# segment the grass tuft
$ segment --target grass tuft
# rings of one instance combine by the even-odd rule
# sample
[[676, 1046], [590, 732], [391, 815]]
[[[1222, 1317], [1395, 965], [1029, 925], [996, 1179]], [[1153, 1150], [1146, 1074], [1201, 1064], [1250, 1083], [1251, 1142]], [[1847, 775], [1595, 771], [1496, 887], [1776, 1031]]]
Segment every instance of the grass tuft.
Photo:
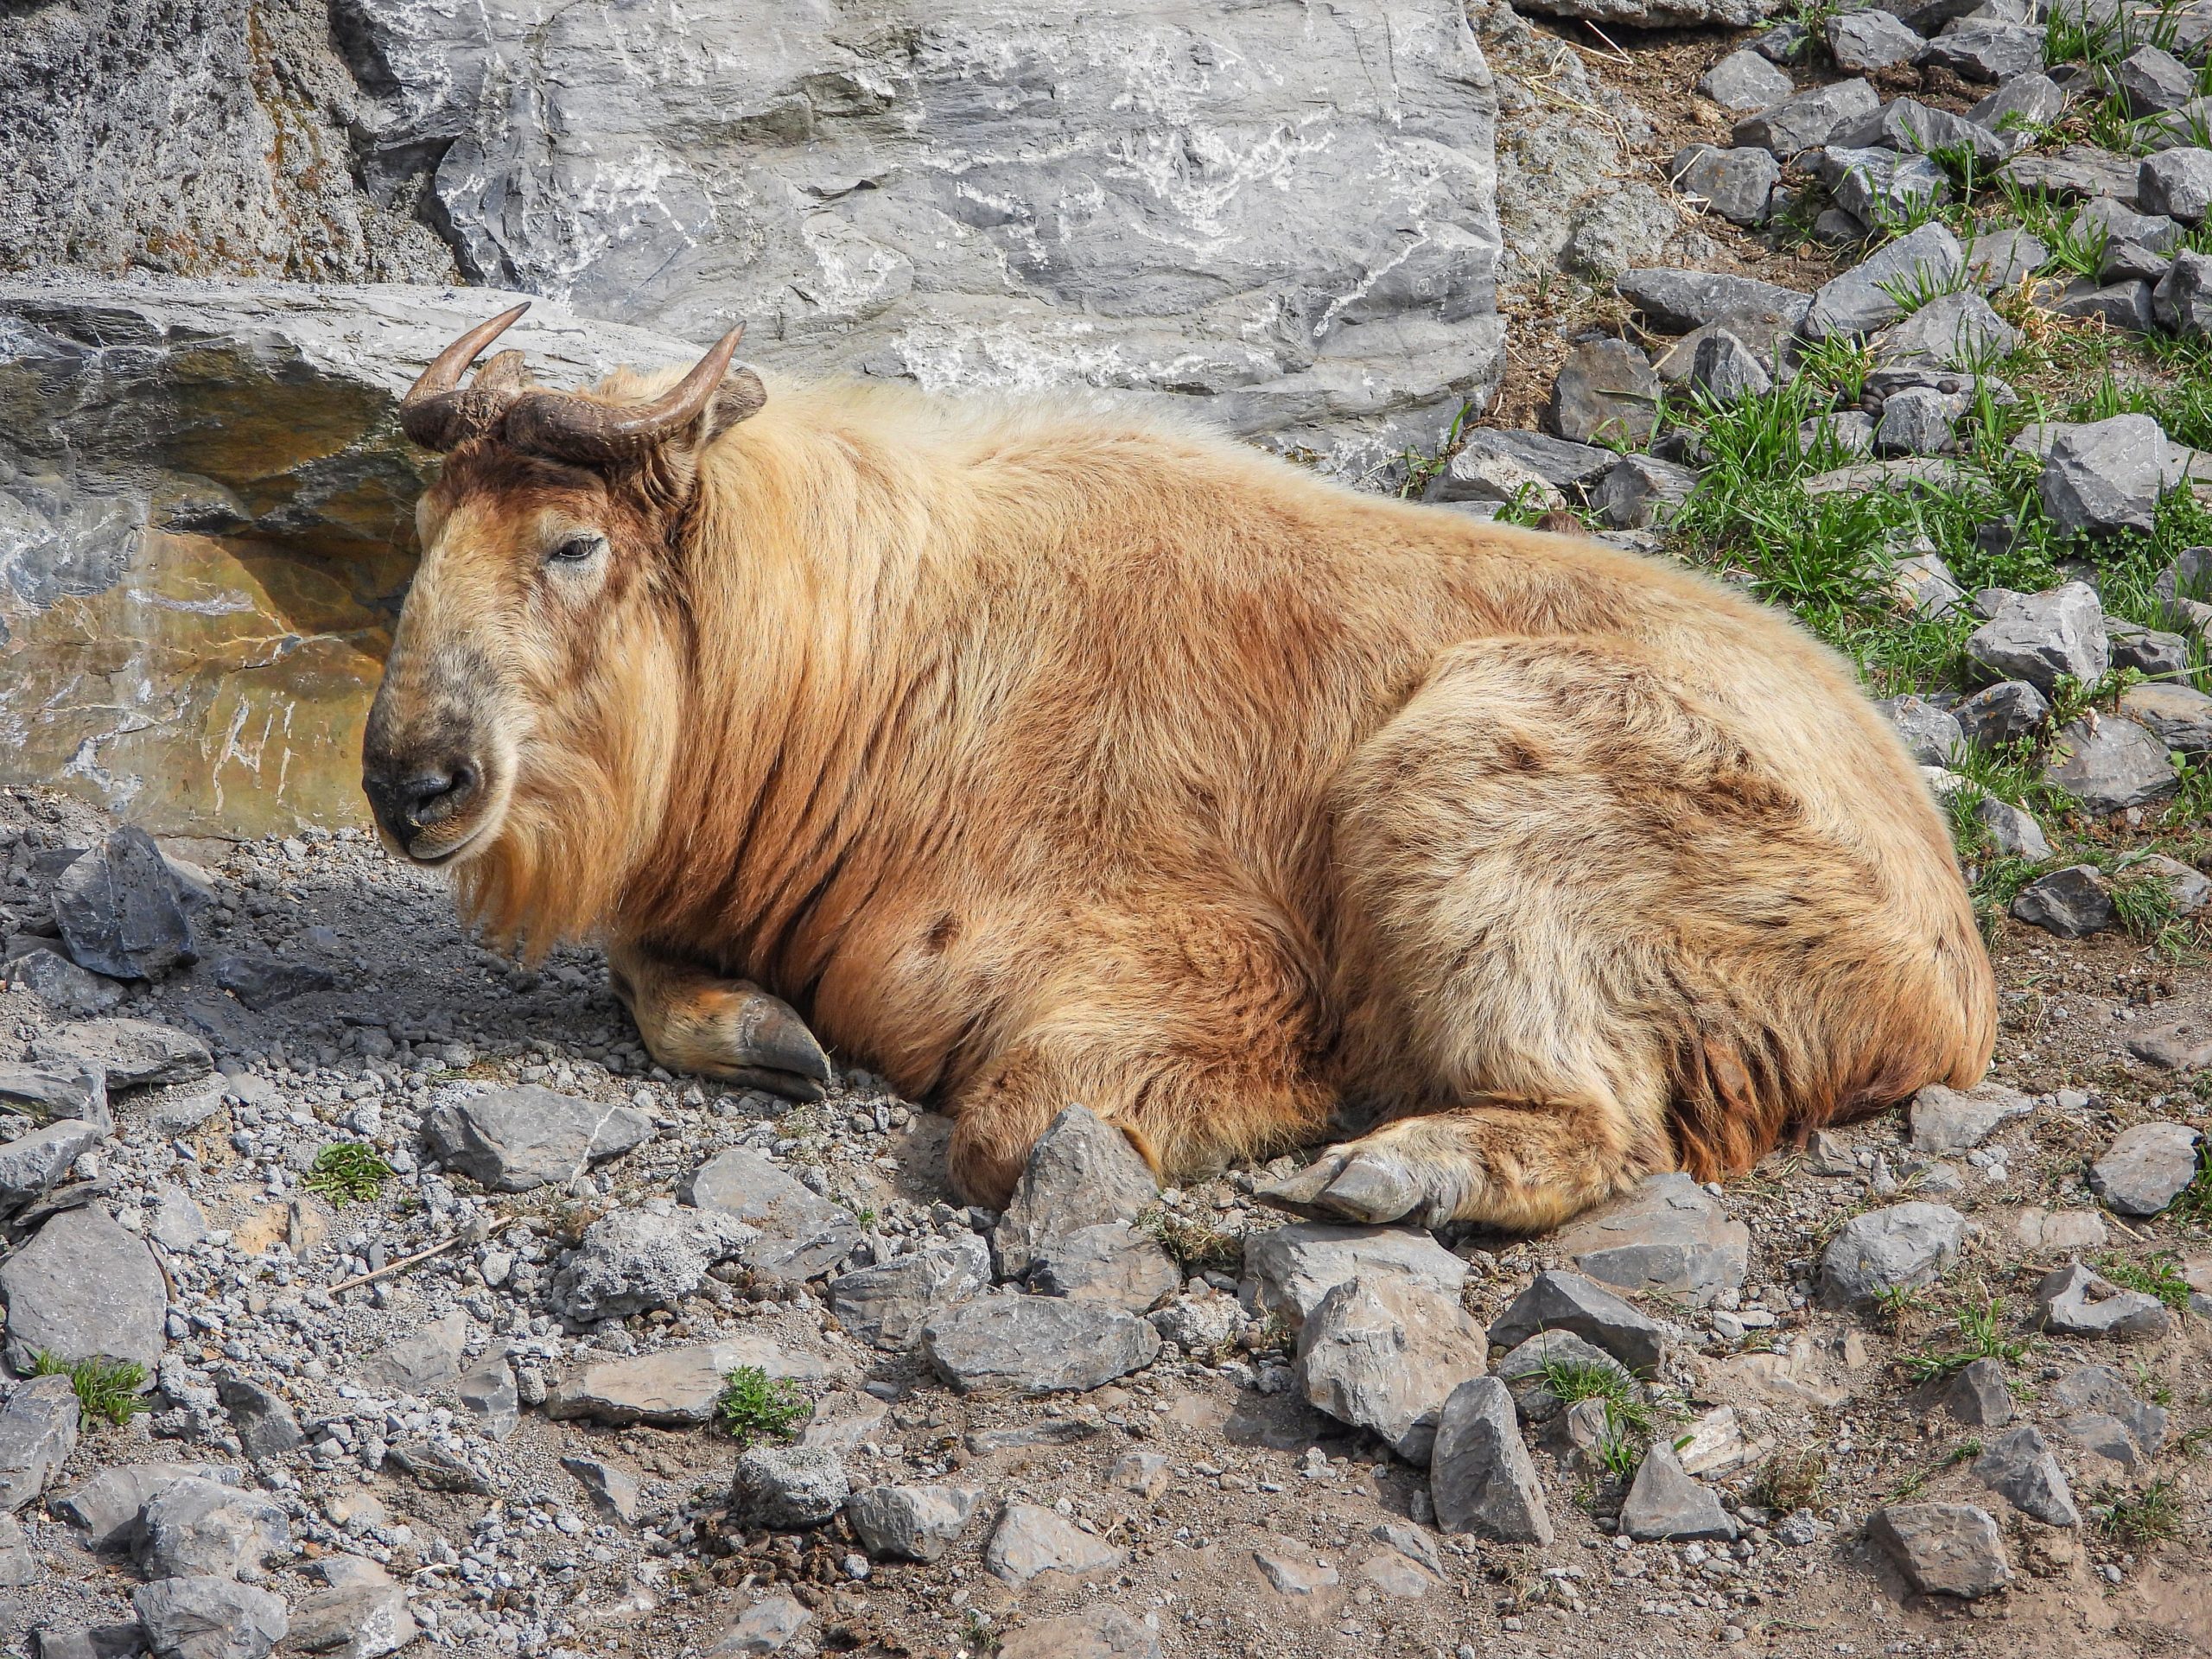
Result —
[[1770, 1457], [1756, 1472], [1749, 1487], [1749, 1496], [1757, 1505], [1782, 1514], [1816, 1507], [1831, 1473], [1826, 1454], [1816, 1448], [1778, 1452]]
[[1951, 1377], [1980, 1358], [1994, 1358], [2005, 1364], [2016, 1363], [2028, 1351], [2029, 1343], [2007, 1338], [2002, 1300], [1993, 1295], [1981, 1306], [1960, 1309], [1955, 1316], [1963, 1348], [1940, 1352], [1927, 1348], [1903, 1357], [1897, 1362], [1912, 1382], [1926, 1382]]
[[148, 1374], [139, 1363], [96, 1357], [71, 1363], [44, 1350], [34, 1355], [32, 1376], [67, 1376], [79, 1404], [81, 1425], [86, 1428], [101, 1421], [120, 1428], [149, 1408], [142, 1393]]
[[395, 1173], [390, 1165], [372, 1147], [361, 1142], [344, 1141], [327, 1144], [318, 1152], [302, 1185], [308, 1191], [323, 1197], [340, 1209], [353, 1202], [372, 1202], [381, 1195], [384, 1182]]
[[1243, 1236], [1204, 1221], [1179, 1216], [1162, 1207], [1154, 1207], [1141, 1217], [1139, 1224], [1176, 1258], [1186, 1277], [1213, 1271], [1233, 1274], [1241, 1273], [1243, 1257]]
[[771, 1376], [760, 1367], [743, 1366], [728, 1372], [715, 1405], [715, 1422], [744, 1447], [758, 1440], [770, 1438], [789, 1440], [813, 1414], [814, 1407], [795, 1380]]
[[2090, 1506], [2099, 1528], [2108, 1535], [2126, 1543], [2148, 1544], [2171, 1539], [2181, 1531], [2183, 1508], [2177, 1489], [2170, 1478], [2153, 1479], [2139, 1491], [2131, 1493], [2108, 1483], [2099, 1487]]

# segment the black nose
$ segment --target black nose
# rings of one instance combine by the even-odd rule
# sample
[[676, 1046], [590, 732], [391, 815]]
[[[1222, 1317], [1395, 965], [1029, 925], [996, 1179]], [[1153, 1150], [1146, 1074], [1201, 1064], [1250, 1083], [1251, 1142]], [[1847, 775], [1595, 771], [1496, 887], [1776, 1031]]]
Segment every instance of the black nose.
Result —
[[431, 763], [365, 769], [362, 786], [379, 822], [397, 840], [406, 842], [427, 828], [450, 818], [473, 798], [480, 785], [480, 772], [474, 763], [463, 757]]

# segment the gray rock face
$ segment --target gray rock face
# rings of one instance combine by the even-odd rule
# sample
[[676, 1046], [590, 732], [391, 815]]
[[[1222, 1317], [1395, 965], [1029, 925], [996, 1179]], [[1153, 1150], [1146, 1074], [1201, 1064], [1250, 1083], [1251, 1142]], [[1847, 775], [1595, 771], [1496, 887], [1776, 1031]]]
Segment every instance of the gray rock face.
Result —
[[305, 1438], [291, 1407], [282, 1396], [249, 1377], [232, 1374], [219, 1380], [216, 1395], [229, 1416], [246, 1457], [257, 1460], [280, 1456], [298, 1447]]
[[2032, 734], [2049, 715], [2050, 705], [2034, 684], [2023, 680], [2010, 680], [1986, 688], [1961, 701], [1952, 710], [1967, 740], [1980, 748], [1993, 748]]
[[1953, 398], [1931, 389], [1913, 388], [1893, 394], [1885, 402], [1873, 436], [1876, 452], [1885, 454], [1941, 454], [1954, 448]]
[[1888, 1505], [1869, 1519], [1866, 1533], [1895, 1563], [1915, 1591], [1974, 1599], [2002, 1588], [2010, 1579], [2010, 1568], [1996, 1522], [1984, 1510], [1974, 1505], [1923, 1503]]
[[2050, 859], [2054, 852], [2042, 829], [2032, 816], [2022, 809], [1996, 797], [1985, 795], [1974, 807], [1974, 817], [1990, 830], [1993, 841], [2000, 854], [2027, 858], [2038, 862]]
[[2118, 916], [2101, 873], [2093, 866], [2080, 865], [2060, 869], [2033, 880], [2018, 893], [2009, 912], [2018, 920], [2065, 938], [2082, 938], [2117, 926]]
[[1791, 96], [1795, 89], [1789, 76], [1755, 50], [1739, 49], [1723, 56], [1697, 83], [1698, 92], [1728, 110], [1757, 111], [1766, 109]]
[[1958, 1090], [1936, 1083], [1923, 1086], [1910, 1102], [1910, 1143], [1916, 1151], [1942, 1152], [1966, 1150], [1979, 1146], [2004, 1124], [2034, 1112], [2034, 1102], [2028, 1096], [1999, 1083], [1986, 1082], [1970, 1090]]
[[198, 1478], [170, 1482], [147, 1501], [141, 1517], [141, 1533], [135, 1548], [138, 1563], [149, 1577], [210, 1576], [258, 1580], [264, 1576], [264, 1558], [289, 1547], [291, 1531], [283, 1509], [261, 1493]]
[[1455, 1301], [1466, 1281], [1468, 1267], [1425, 1230], [1378, 1226], [1361, 1227], [1300, 1222], [1246, 1237], [1244, 1260], [1253, 1302], [1263, 1312], [1281, 1313], [1294, 1327], [1302, 1325], [1332, 1289], [1357, 1276], [1371, 1284], [1383, 1278], [1398, 1278]]
[[75, 1489], [50, 1499], [49, 1509], [57, 1517], [85, 1530], [85, 1547], [96, 1551], [134, 1548], [140, 1535], [140, 1517], [145, 1503], [171, 1484], [188, 1479], [236, 1484], [238, 1471], [231, 1465], [191, 1463], [154, 1463], [117, 1465], [102, 1470]]
[[2045, 510], [2063, 530], [2100, 535], [2127, 529], [2146, 533], [2152, 529], [2166, 465], [2166, 441], [2158, 423], [2146, 415], [2124, 415], [2061, 431], [2046, 455], [2038, 492]]
[[1715, 1492], [1685, 1472], [1673, 1448], [1662, 1440], [1654, 1444], [1639, 1467], [1621, 1510], [1621, 1528], [1629, 1536], [1642, 1541], [1735, 1540], [1741, 1529], [1722, 1507]]
[[1753, 350], [1733, 333], [1718, 327], [1700, 341], [1693, 362], [1688, 384], [1720, 403], [1731, 403], [1746, 397], [1762, 396], [1771, 390], [1771, 378]]
[[2202, 338], [2212, 333], [2212, 257], [2186, 251], [2176, 254], [2170, 271], [2155, 284], [2152, 298], [2152, 314], [2157, 326], [2187, 338]]
[[1300, 1333], [1294, 1377], [1307, 1402], [1342, 1421], [1373, 1431], [1410, 1462], [1425, 1462], [1434, 1440], [1439, 1414], [1454, 1388], [1486, 1370], [1486, 1348], [1481, 1327], [1453, 1301], [1390, 1276], [1371, 1281], [1357, 1277], [1332, 1290], [1306, 1320]]
[[[1955, 275], [1962, 265], [1965, 253], [1948, 228], [1932, 221], [1891, 243], [1817, 290], [1805, 315], [1803, 330], [1813, 339], [1871, 334], [1898, 320], [1905, 312], [1891, 289], [1918, 282], [1941, 283]], [[1847, 82], [1841, 85], [1864, 86], [1865, 82]]]
[[2145, 1293], [2123, 1289], [2076, 1262], [2045, 1275], [2035, 1290], [2038, 1323], [2045, 1329], [2069, 1335], [2123, 1338], [2161, 1337], [2171, 1327], [2171, 1317], [2161, 1300]]
[[1903, 156], [1888, 149], [1851, 149], [1832, 144], [1815, 154], [1815, 168], [1833, 192], [1836, 205], [1861, 224], [1872, 226], [1889, 224], [1949, 197], [1948, 176], [1929, 158], [1916, 155]]
[[627, 1525], [637, 1521], [639, 1495], [638, 1478], [627, 1471], [602, 1459], [570, 1455], [561, 1459], [562, 1467], [579, 1482], [600, 1510]]
[[467, 1316], [456, 1308], [423, 1324], [413, 1335], [392, 1341], [380, 1349], [362, 1368], [366, 1379], [408, 1395], [423, 1395], [454, 1376], [461, 1368], [468, 1325]]
[[2049, 1395], [2053, 1407], [2079, 1417], [2099, 1416], [2108, 1418], [2121, 1428], [2127, 1441], [2145, 1457], [2155, 1457], [2164, 1446], [2170, 1432], [2169, 1414], [2164, 1408], [2139, 1398], [2121, 1373], [2108, 1366], [2094, 1364], [2077, 1368], [2051, 1385]]
[[839, 1456], [825, 1448], [755, 1446], [743, 1452], [738, 1459], [732, 1491], [732, 1507], [743, 1524], [777, 1529], [801, 1529], [822, 1525], [836, 1516], [851, 1494], [847, 1473]]
[[659, 1208], [665, 1199], [639, 1209], [619, 1210], [590, 1224], [572, 1260], [554, 1276], [550, 1300], [558, 1313], [581, 1324], [675, 1305], [702, 1287], [710, 1267], [735, 1257], [756, 1230], [717, 1212]]
[[2113, 81], [2127, 100], [2133, 115], [2142, 118], [2180, 108], [2197, 94], [2196, 71], [2157, 45], [2144, 44], [2125, 57], [2113, 70]]
[[2004, 22], [1966, 21], [1955, 23], [1923, 48], [1919, 61], [1948, 68], [1967, 80], [1994, 84], [2043, 68], [2044, 38], [2042, 27]]
[[1544, 1331], [1566, 1332], [1584, 1338], [1614, 1356], [1634, 1371], [1648, 1376], [1656, 1374], [1669, 1344], [1666, 1329], [1609, 1291], [1580, 1274], [1552, 1270], [1540, 1274], [1489, 1327], [1489, 1340], [1494, 1345], [1513, 1348]]
[[1953, 1417], [1963, 1424], [1978, 1427], [2001, 1427], [2010, 1423], [2016, 1413], [2001, 1362], [1986, 1357], [1969, 1363], [1953, 1381], [1944, 1397], [1945, 1407]]
[[21, 1109], [37, 1119], [71, 1121], [96, 1128], [103, 1135], [112, 1132], [113, 1122], [107, 1099], [105, 1069], [96, 1065], [42, 1066], [14, 1063], [0, 1063], [0, 1106]]
[[537, 1085], [525, 1085], [445, 1100], [424, 1119], [425, 1147], [439, 1160], [499, 1192], [520, 1192], [547, 1185], [564, 1185], [594, 1164], [632, 1150], [652, 1136], [652, 1124], [645, 1115], [626, 1106], [609, 1105], [562, 1095]]
[[1503, 1541], [1548, 1546], [1554, 1536], [1541, 1482], [1520, 1433], [1514, 1403], [1503, 1383], [1493, 1376], [1476, 1376], [1460, 1383], [1448, 1395], [1439, 1415], [1430, 1467], [1430, 1488], [1439, 1528], [1448, 1533], [1471, 1533]]
[[616, 1426], [641, 1422], [664, 1427], [691, 1427], [709, 1421], [729, 1371], [743, 1367], [758, 1367], [770, 1376], [813, 1382], [826, 1375], [820, 1358], [761, 1338], [734, 1338], [663, 1350], [630, 1358], [599, 1361], [583, 1366], [551, 1392], [545, 1403], [546, 1415], [556, 1420], [586, 1418]]
[[1976, 122], [1906, 98], [1893, 99], [1842, 133], [1834, 142], [1853, 149], [1884, 148], [1906, 155], [1925, 155], [1940, 148], [1972, 150], [1978, 162], [1993, 165], [2008, 153], [2004, 141]]
[[1592, 496], [1604, 522], [1617, 529], [1639, 529], [1664, 523], [1675, 516], [1696, 486], [1698, 474], [1689, 469], [1643, 455], [1628, 455], [1610, 468]]
[[683, 1180], [677, 1194], [683, 1203], [722, 1215], [757, 1230], [758, 1235], [741, 1248], [739, 1259], [757, 1272], [792, 1279], [809, 1279], [837, 1265], [861, 1240], [861, 1228], [851, 1211], [815, 1193], [759, 1154], [738, 1147], [721, 1152]]
[[2212, 149], [2183, 146], [2145, 158], [2139, 168], [2137, 193], [2142, 212], [2167, 216], [2190, 225], [2200, 223], [2212, 207]]
[[1136, 1313], [1147, 1313], [1179, 1290], [1183, 1278], [1175, 1260], [1157, 1240], [1122, 1221], [1083, 1228], [1049, 1240], [1043, 1249], [1031, 1278], [1034, 1287], [1043, 1294], [1101, 1301]]
[[845, 1512], [863, 1547], [874, 1556], [926, 1562], [937, 1560], [955, 1543], [985, 1498], [983, 1489], [941, 1485], [906, 1486], [880, 1485], [854, 1493], [846, 1502]]
[[1079, 1106], [1071, 1106], [1058, 1115], [1039, 1139], [992, 1240], [1001, 1277], [1023, 1279], [1033, 1270], [1046, 1242], [1083, 1228], [1116, 1222], [1132, 1222], [1157, 1198], [1158, 1183], [1124, 1133]]
[[777, 1593], [757, 1599], [718, 1634], [707, 1651], [709, 1659], [745, 1659], [784, 1650], [814, 1618], [807, 1607], [793, 1597]]
[[1548, 1423], [1567, 1403], [1552, 1389], [1552, 1379], [1558, 1370], [1601, 1370], [1611, 1373], [1632, 1392], [1637, 1387], [1634, 1375], [1618, 1359], [1584, 1338], [1567, 1331], [1543, 1331], [1526, 1338], [1499, 1359], [1492, 1373], [1512, 1392], [1521, 1417], [1530, 1423]]
[[938, 1375], [959, 1393], [998, 1387], [1031, 1395], [1089, 1390], [1151, 1363], [1160, 1346], [1158, 1333], [1147, 1321], [1103, 1304], [1052, 1297], [1001, 1294], [977, 1299], [935, 1319], [923, 1332], [921, 1350]]
[[2017, 1509], [2049, 1526], [2079, 1527], [2081, 1518], [2072, 1497], [2067, 1477], [2039, 1432], [2032, 1427], [2022, 1427], [1993, 1442], [1973, 1466], [1973, 1472], [1986, 1486], [2004, 1497]]
[[30, 990], [49, 1007], [73, 1016], [84, 1017], [109, 1012], [121, 1002], [125, 988], [120, 982], [86, 971], [51, 950], [37, 946], [19, 951], [6, 962], [6, 977], [14, 983]]
[[1872, 342], [1879, 361], [1886, 365], [1923, 365], [1947, 368], [1965, 367], [2008, 354], [2018, 347], [2021, 337], [1979, 294], [1959, 292], [1942, 296], [1876, 335]]
[[171, 1577], [132, 1589], [131, 1605], [156, 1659], [264, 1659], [290, 1631], [285, 1601], [270, 1592], [222, 1576]]
[[223, 956], [213, 964], [217, 986], [231, 993], [246, 1007], [258, 1013], [306, 995], [332, 989], [338, 983], [332, 971], [317, 963], [255, 954]]
[[2039, 270], [2050, 259], [2049, 245], [2031, 232], [2017, 228], [1974, 235], [1964, 246], [1967, 269], [1980, 287], [1989, 291], [2016, 287], [2022, 279]]
[[1556, 489], [1580, 489], [1600, 477], [1618, 459], [1614, 450], [1569, 442], [1540, 433], [1505, 429], [1478, 429], [1465, 435], [1461, 450], [1440, 476], [1444, 486], [1428, 499], [1446, 500], [1460, 499], [1452, 493], [1452, 465], [1469, 456], [1493, 456], [1516, 463]]
[[2018, 146], [2033, 129], [2052, 124], [2065, 111], [2066, 93], [2047, 76], [2039, 73], [2012, 76], [1968, 111], [1967, 119]]
[[1755, 227], [1764, 223], [1770, 215], [1770, 200], [1781, 174], [1780, 162], [1767, 150], [1749, 147], [1722, 149], [1698, 144], [1675, 156], [1669, 173], [1678, 190], [1704, 200], [1711, 210], [1738, 225]]
[[19, 1376], [31, 1370], [34, 1356], [45, 1351], [67, 1363], [99, 1357], [143, 1365], [148, 1389], [163, 1351], [168, 1298], [166, 1285], [143, 1239], [121, 1227], [97, 1204], [61, 1212], [45, 1223], [33, 1240], [0, 1265], [0, 1294], [7, 1303], [5, 1357]]
[[379, 1659], [404, 1647], [420, 1634], [420, 1627], [408, 1607], [405, 1589], [365, 1560], [362, 1565], [372, 1569], [307, 1594], [289, 1608], [289, 1649], [294, 1652], [336, 1655], [336, 1659]]
[[1749, 1229], [1732, 1218], [1686, 1173], [1672, 1172], [1649, 1177], [1635, 1194], [1573, 1223], [1558, 1234], [1557, 1243], [1588, 1276], [1611, 1287], [1637, 1294], [1655, 1291], [1681, 1295], [1693, 1306], [1702, 1306], [1720, 1291], [1741, 1286], [1748, 1267]]
[[880, 1349], [902, 1351], [915, 1347], [929, 1321], [988, 1289], [991, 1281], [988, 1247], [971, 1235], [949, 1240], [944, 1246], [900, 1256], [894, 1261], [842, 1275], [830, 1283], [830, 1307], [845, 1328], [857, 1338]]
[[1916, 1201], [1897, 1205], [1853, 1217], [1834, 1234], [1823, 1255], [1821, 1266], [1821, 1298], [1832, 1305], [1859, 1306], [1874, 1303], [1885, 1291], [1929, 1285], [1955, 1257], [1964, 1234], [1964, 1217], [1947, 1205]]
[[2173, 1122], [2154, 1122], [2134, 1126], [2121, 1132], [2090, 1167], [2090, 1187], [2108, 1207], [2124, 1215], [2147, 1216], [2160, 1213], [2194, 1180], [2198, 1166], [2200, 1134], [2189, 1125]]
[[111, 1091], [193, 1082], [213, 1071], [213, 1058], [205, 1043], [190, 1034], [156, 1022], [130, 1019], [90, 1020], [41, 1034], [30, 1043], [29, 1058], [44, 1065], [98, 1065]]
[[2122, 694], [2118, 705], [2120, 714], [2149, 729], [2168, 748], [2190, 754], [2212, 751], [2212, 698], [2183, 683], [2149, 683], [2129, 686]]
[[54, 914], [71, 957], [81, 967], [120, 979], [154, 979], [199, 959], [174, 874], [153, 840], [143, 830], [127, 826], [112, 832], [103, 844], [74, 859], [54, 881]]
[[986, 1568], [995, 1576], [1013, 1584], [1026, 1584], [1049, 1571], [1078, 1574], [1118, 1567], [1126, 1558], [1126, 1553], [1075, 1527], [1051, 1510], [1027, 1503], [1008, 1503], [984, 1553]]
[[11, 1214], [44, 1195], [66, 1177], [77, 1158], [103, 1143], [103, 1133], [87, 1122], [63, 1122], [46, 1125], [0, 1146], [0, 1217]]
[[2189, 642], [2184, 636], [2107, 618], [2107, 628], [2114, 669], [2132, 668], [2158, 681], [2177, 682], [2186, 675], [2189, 660]]
[[[1951, 569], [1939, 555], [1929, 551], [1897, 559], [1888, 572], [1890, 588], [1910, 605], [1915, 615], [1935, 618], [1950, 614], [1963, 604], [1965, 594]], [[1955, 727], [1963, 727], [1960, 718], [1952, 710], [1942, 710]], [[1935, 708], [1919, 699], [1922, 707]]]
[[2044, 781], [2079, 799], [2088, 812], [2102, 814], [2148, 804], [2173, 795], [2179, 781], [2164, 745], [2145, 728], [2121, 716], [2098, 717], [2094, 712], [2061, 729], [2052, 748], [2053, 761], [2045, 768]]
[[1681, 333], [1740, 317], [1774, 315], [1793, 327], [1802, 319], [1809, 302], [1807, 296], [1781, 286], [1740, 276], [1670, 268], [1630, 269], [1615, 280], [1617, 288], [1657, 331]]
[[2043, 594], [2010, 594], [1999, 607], [1995, 615], [1967, 639], [1967, 653], [1985, 669], [2005, 678], [2024, 680], [2048, 695], [2063, 676], [2088, 684], [2102, 678], [2110, 664], [2102, 606], [2093, 587], [2075, 581]]
[[1870, 10], [1840, 14], [1830, 19], [1826, 30], [1830, 53], [1840, 68], [1858, 74], [1910, 61], [1925, 44], [1921, 37], [1886, 11]]
[[455, 1399], [468, 1416], [475, 1431], [494, 1442], [505, 1440], [519, 1426], [521, 1403], [514, 1371], [504, 1356], [494, 1355], [456, 1379], [453, 1389]]
[[1101, 1606], [1058, 1618], [1030, 1622], [1007, 1637], [999, 1649], [999, 1659], [1164, 1659], [1160, 1638], [1132, 1614], [1114, 1606]]
[[1554, 383], [1546, 419], [1558, 436], [1569, 442], [1638, 445], [1648, 442], [1655, 428], [1662, 385], [1644, 353], [1622, 340], [1603, 339], [1582, 342], [1570, 352]]
[[1809, 149], [1829, 144], [1879, 108], [1880, 99], [1865, 79], [1850, 79], [1807, 90], [1736, 123], [1732, 136], [1734, 144], [1765, 149], [1785, 160]]
[[79, 1409], [71, 1381], [66, 1375], [32, 1378], [15, 1384], [0, 1407], [0, 1512], [11, 1514], [39, 1497], [75, 1447], [79, 1434]]

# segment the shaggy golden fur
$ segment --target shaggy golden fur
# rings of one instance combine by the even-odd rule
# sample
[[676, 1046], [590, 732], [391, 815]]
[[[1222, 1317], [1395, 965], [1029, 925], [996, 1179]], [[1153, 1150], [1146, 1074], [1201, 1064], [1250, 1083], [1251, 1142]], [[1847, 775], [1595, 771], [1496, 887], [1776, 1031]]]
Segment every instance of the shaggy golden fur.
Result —
[[[1838, 659], [1775, 612], [1663, 563], [1355, 493], [1200, 430], [1116, 416], [952, 408], [902, 391], [775, 387], [753, 417], [668, 445], [643, 465], [588, 470], [474, 439], [454, 452], [421, 509], [424, 555], [371, 728], [384, 762], [459, 744], [485, 758], [481, 798], [407, 850], [456, 862], [464, 901], [496, 930], [531, 942], [601, 934], [652, 1051], [671, 1067], [742, 1076], [766, 1063], [752, 1035], [789, 1000], [828, 1044], [957, 1115], [952, 1172], [971, 1200], [1002, 1204], [1040, 1128], [1071, 1100], [1124, 1127], [1164, 1171], [1188, 1172], [1317, 1140], [1340, 1109], [1382, 1122], [1325, 1156], [1290, 1198], [1342, 1216], [1546, 1226], [1658, 1169], [1741, 1173], [1784, 1134], [1980, 1077], [1994, 1037], [1993, 985], [1943, 823], [1908, 757]], [[594, 570], [547, 551], [581, 527], [605, 537]], [[631, 400], [665, 383], [619, 378], [595, 395]]]

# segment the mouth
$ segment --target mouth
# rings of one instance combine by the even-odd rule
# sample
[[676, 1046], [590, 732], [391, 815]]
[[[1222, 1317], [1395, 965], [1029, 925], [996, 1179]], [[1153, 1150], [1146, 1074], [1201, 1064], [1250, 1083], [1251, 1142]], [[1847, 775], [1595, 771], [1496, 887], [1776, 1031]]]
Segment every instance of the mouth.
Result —
[[454, 862], [460, 855], [480, 840], [486, 821], [480, 814], [455, 836], [447, 825], [419, 832], [399, 849], [410, 861], [423, 868], [435, 868]]

